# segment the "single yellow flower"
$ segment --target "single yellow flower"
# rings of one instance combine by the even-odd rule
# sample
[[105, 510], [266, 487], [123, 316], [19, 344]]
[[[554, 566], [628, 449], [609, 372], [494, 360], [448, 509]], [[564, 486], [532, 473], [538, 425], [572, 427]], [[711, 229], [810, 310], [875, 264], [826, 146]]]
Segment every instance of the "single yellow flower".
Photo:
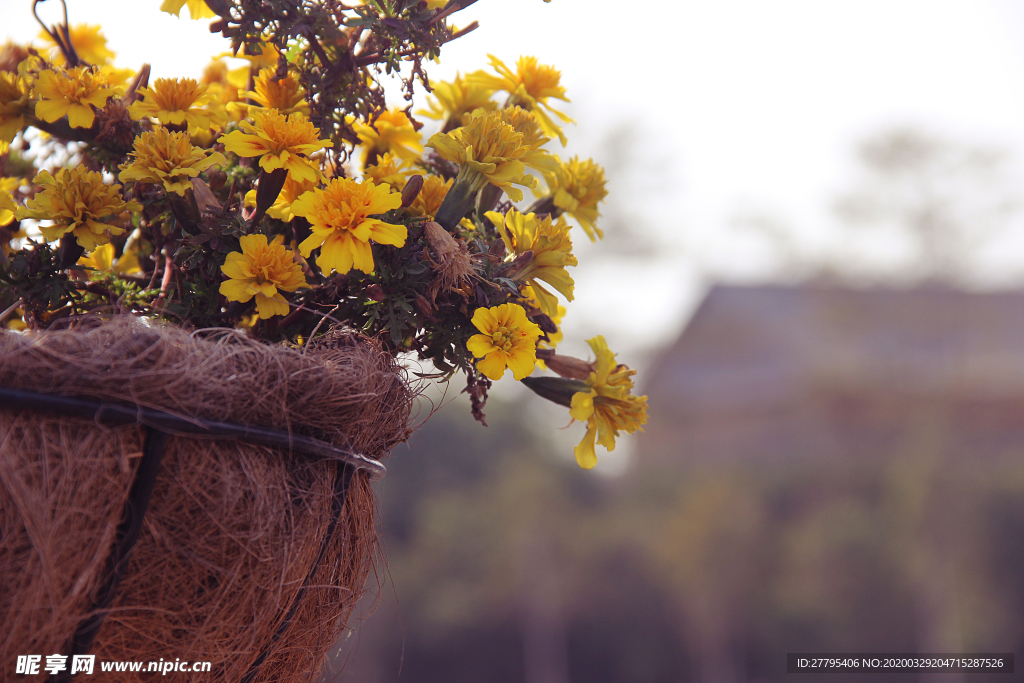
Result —
[[529, 151], [521, 157], [521, 161], [527, 166], [543, 172], [554, 172], [558, 167], [558, 159], [542, 148], [550, 139], [543, 131], [540, 121], [533, 112], [528, 111], [514, 104], [501, 110], [502, 120], [523, 135], [522, 144], [529, 147]]
[[110, 66], [94, 67], [79, 66], [68, 70], [61, 69], [41, 71], [33, 86], [34, 92], [40, 99], [35, 106], [35, 115], [46, 122], [53, 123], [66, 115], [71, 127], [91, 128], [95, 118], [93, 107], [102, 108], [109, 98], [117, 94], [111, 83], [114, 73]]
[[[100, 25], [77, 24], [69, 28], [71, 43], [77, 55], [81, 61], [89, 65], [103, 65], [112, 63], [116, 53], [107, 48], [107, 40], [102, 34], [102, 29]], [[66, 61], [62, 52], [48, 32], [41, 30], [38, 36], [45, 41], [50, 48], [50, 62], [59, 66], [64, 66]]]
[[32, 111], [32, 105], [30, 101], [30, 89], [24, 77], [16, 73], [0, 71], [0, 142], [11, 143], [17, 133], [27, 125], [27, 117]]
[[432, 85], [432, 97], [427, 100], [428, 109], [419, 109], [416, 113], [432, 119], [454, 121], [456, 126], [464, 124], [466, 116], [475, 110], [494, 111], [498, 106], [491, 100], [494, 90], [466, 79], [457, 73], [453, 82], [440, 82]]
[[286, 117], [274, 109], [260, 110], [250, 110], [254, 123], [243, 121], [239, 124], [243, 130], [237, 130], [219, 138], [226, 150], [242, 157], [260, 157], [260, 167], [268, 172], [284, 167], [295, 180], [319, 180], [320, 171], [307, 157], [321, 149], [333, 146], [331, 141], [319, 139], [320, 131], [303, 114], [293, 113]]
[[446, 134], [440, 133], [434, 134], [427, 143], [444, 159], [460, 164], [460, 178], [469, 183], [471, 193], [480, 190], [487, 181], [501, 188], [514, 201], [522, 200], [522, 192], [511, 184], [533, 187], [536, 181], [533, 177], [525, 174], [525, 167], [521, 159], [531, 150], [523, 141], [523, 135], [504, 122], [500, 112], [495, 111], [475, 116], [464, 126]]
[[306, 92], [291, 73], [278, 80], [274, 80], [273, 76], [276, 72], [276, 68], [265, 68], [260, 71], [259, 76], [254, 79], [254, 91], [250, 91], [245, 94], [262, 107], [276, 109], [282, 114], [300, 113], [308, 117], [309, 113], [309, 105], [305, 98]]
[[276, 315], [287, 315], [290, 308], [280, 291], [292, 292], [301, 287], [308, 287], [300, 264], [294, 260], [294, 253], [283, 246], [284, 235], [277, 235], [269, 245], [265, 234], [244, 235], [239, 239], [242, 251], [229, 253], [221, 270], [230, 279], [221, 283], [219, 292], [230, 301], [247, 302], [255, 297], [259, 318], [268, 319]]
[[433, 218], [436, 214], [453, 183], [453, 179], [446, 180], [441, 177], [433, 175], [426, 175], [423, 185], [416, 198], [408, 208], [412, 216], [422, 216]]
[[298, 246], [303, 257], [308, 257], [315, 248], [322, 247], [317, 263], [324, 274], [333, 270], [339, 273], [345, 273], [354, 268], [366, 273], [372, 273], [375, 266], [369, 240], [399, 247], [404, 246], [407, 235], [407, 227], [386, 223], [372, 216], [401, 207], [401, 194], [393, 191], [388, 185], [376, 185], [369, 181], [359, 182], [346, 178], [334, 178], [324, 188], [305, 193], [292, 205], [292, 214], [305, 217], [309, 222], [313, 234]]
[[473, 315], [472, 323], [480, 332], [467, 340], [467, 349], [477, 358], [482, 358], [477, 364], [477, 369], [488, 378], [495, 381], [502, 378], [506, 368], [511, 370], [515, 379], [520, 380], [532, 374], [535, 367], [537, 339], [541, 336], [541, 328], [527, 319], [525, 309], [518, 304], [509, 303], [490, 308], [477, 308]]
[[146, 117], [156, 118], [161, 124], [179, 126], [186, 123], [191, 131], [208, 129], [221, 123], [213, 112], [204, 108], [212, 98], [208, 93], [208, 87], [191, 78], [157, 78], [151, 87], [139, 87], [138, 92], [143, 98], [133, 103], [128, 109], [132, 120], [139, 120]]
[[592, 241], [603, 237], [603, 232], [595, 225], [599, 216], [598, 204], [608, 195], [603, 168], [591, 159], [581, 161], [575, 156], [566, 163], [556, 157], [557, 165], [553, 170], [544, 172], [545, 181], [553, 198], [554, 205], [576, 219]]
[[560, 72], [551, 66], [538, 64], [537, 59], [531, 56], [521, 56], [516, 63], [516, 71], [512, 70], [494, 55], [488, 55], [492, 66], [498, 74], [497, 76], [481, 71], [468, 75], [469, 80], [478, 85], [497, 91], [503, 91], [509, 94], [508, 105], [518, 105], [533, 112], [538, 116], [545, 131], [552, 135], [557, 135], [563, 146], [567, 143], [561, 129], [543, 109], [547, 109], [565, 123], [572, 123], [572, 119], [551, 107], [548, 99], [558, 99], [569, 103], [564, 87], [560, 86]]
[[574, 394], [571, 401], [570, 416], [587, 424], [587, 433], [574, 451], [579, 466], [588, 469], [594, 467], [597, 461], [595, 443], [599, 443], [609, 451], [613, 450], [620, 430], [630, 433], [640, 430], [647, 420], [647, 396], [632, 396], [633, 384], [632, 376], [636, 373], [624, 365], [617, 364], [603, 337], [597, 336], [587, 341], [597, 358], [592, 371], [586, 382], [591, 390]]
[[54, 241], [69, 233], [74, 235], [79, 245], [89, 251], [109, 241], [108, 231], [115, 235], [124, 233], [124, 229], [103, 221], [128, 210], [139, 211], [142, 207], [134, 201], [125, 202], [119, 192], [121, 185], [104, 185], [102, 174], [86, 170], [80, 166], [60, 170], [55, 177], [45, 170], [40, 172], [33, 181], [44, 188], [17, 211], [17, 218], [51, 221], [52, 225], [40, 225], [41, 232], [48, 241]]
[[207, 18], [211, 18], [217, 16], [207, 5], [203, 0], [164, 0], [160, 8], [160, 10], [180, 17], [180, 12], [183, 7], [187, 5], [191, 20], [197, 20]]
[[[287, 222], [292, 220], [294, 216], [292, 205], [301, 195], [316, 188], [317, 180], [303, 180], [297, 181], [289, 176], [273, 205], [267, 210], [266, 214], [272, 218]], [[247, 192], [244, 199], [247, 206], [256, 206], [256, 189]]]
[[123, 182], [132, 181], [144, 183], [162, 184], [165, 190], [182, 196], [192, 188], [191, 180], [213, 165], [224, 165], [228, 162], [220, 152], [209, 153], [205, 150], [193, 146], [186, 132], [172, 132], [165, 128], [159, 127], [150, 132], [144, 132], [134, 139], [134, 150], [130, 155], [133, 159], [130, 163], [122, 164], [118, 179]]
[[403, 159], [415, 159], [424, 151], [421, 136], [405, 113], [397, 108], [382, 113], [371, 126], [357, 120], [351, 120], [352, 129], [358, 136], [360, 141], [366, 148], [366, 160], [386, 153], [390, 153]]
[[527, 251], [532, 251], [532, 259], [526, 267], [514, 275], [515, 279], [529, 282], [542, 311], [552, 318], [558, 314], [558, 300], [538, 282], [543, 281], [551, 285], [569, 301], [573, 300], [574, 281], [566, 270], [566, 266], [577, 266], [578, 262], [572, 251], [572, 244], [569, 234], [570, 226], [560, 218], [553, 222], [549, 214], [540, 219], [533, 213], [523, 214], [512, 208], [504, 216], [496, 212], [486, 212], [486, 216], [498, 230], [504, 240], [510, 259]]
[[402, 190], [411, 172], [410, 167], [402, 160], [390, 153], [386, 153], [378, 157], [377, 163], [366, 167], [363, 173], [364, 178], [372, 181], [376, 184], [386, 183], [398, 191]]

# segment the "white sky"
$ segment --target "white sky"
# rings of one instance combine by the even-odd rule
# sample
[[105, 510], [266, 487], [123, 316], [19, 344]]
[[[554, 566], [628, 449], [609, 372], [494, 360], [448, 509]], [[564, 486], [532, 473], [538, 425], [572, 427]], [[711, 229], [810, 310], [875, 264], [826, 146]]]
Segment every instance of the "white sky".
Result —
[[[1024, 8], [1014, 0], [736, 0], [616, 3], [605, 0], [515, 0], [481, 0], [454, 17], [459, 26], [478, 19], [482, 28], [445, 48], [441, 63], [428, 70], [435, 80], [486, 66], [488, 51], [512, 63], [519, 54], [531, 54], [560, 68], [573, 103], [566, 108], [579, 124], [568, 131], [571, 151], [602, 160], [600, 141], [623, 122], [633, 126], [638, 164], [619, 174], [610, 188], [626, 212], [666, 250], [654, 265], [636, 260], [587, 272], [587, 257], [596, 252], [578, 235], [577, 299], [566, 322], [567, 341], [603, 332], [614, 348], [639, 350], [672, 341], [705, 286], [695, 260], [736, 279], [757, 277], [766, 267], [756, 251], [734, 248], [722, 229], [741, 207], [764, 211], [794, 227], [809, 245], [821, 243], [830, 226], [829, 199], [850, 182], [853, 144], [865, 135], [894, 124], [915, 124], [940, 134], [1017, 149], [1024, 145]], [[211, 55], [226, 49], [226, 41], [207, 32], [206, 25], [158, 13], [159, 0], [68, 0], [71, 22], [101, 23], [121, 67], [151, 62], [154, 76], [198, 75]], [[22, 41], [38, 31], [30, 13], [31, 0], [0, 0], [6, 36]], [[54, 17], [59, 9], [58, 0], [49, 0], [40, 7]], [[567, 348], [583, 353], [581, 342], [568, 341]]]

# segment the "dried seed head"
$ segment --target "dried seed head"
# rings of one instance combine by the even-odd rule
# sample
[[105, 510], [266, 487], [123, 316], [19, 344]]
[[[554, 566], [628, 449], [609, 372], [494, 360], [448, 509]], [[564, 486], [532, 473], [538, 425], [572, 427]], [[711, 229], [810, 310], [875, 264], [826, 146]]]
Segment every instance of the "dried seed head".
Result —
[[439, 224], [435, 222], [426, 222], [423, 227], [425, 236], [436, 258], [434, 265], [434, 270], [437, 276], [431, 291], [432, 298], [436, 297], [438, 290], [455, 291], [467, 284], [474, 271], [469, 253], [465, 245], [458, 241]]

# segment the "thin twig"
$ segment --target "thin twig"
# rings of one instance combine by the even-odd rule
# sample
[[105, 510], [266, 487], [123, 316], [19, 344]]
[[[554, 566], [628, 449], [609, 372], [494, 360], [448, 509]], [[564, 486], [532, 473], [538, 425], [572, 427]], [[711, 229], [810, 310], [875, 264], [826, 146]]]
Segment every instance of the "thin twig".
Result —
[[302, 354], [305, 355], [308, 345], [326, 319], [332, 315], [340, 306], [340, 304], [335, 306], [326, 314], [322, 316], [303, 346]]
[[16, 302], [3, 311], [0, 315], [0, 325], [4, 322], [9, 315], [24, 304], [24, 298], [19, 298]]

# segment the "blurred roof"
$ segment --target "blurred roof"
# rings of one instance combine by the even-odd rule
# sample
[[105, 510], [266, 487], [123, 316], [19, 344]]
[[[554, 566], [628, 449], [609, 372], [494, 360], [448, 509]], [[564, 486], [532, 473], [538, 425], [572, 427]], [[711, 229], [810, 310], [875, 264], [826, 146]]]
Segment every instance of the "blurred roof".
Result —
[[[1024, 423], [1024, 293], [973, 293], [937, 287], [908, 290], [805, 286], [714, 286], [679, 339], [656, 363], [645, 390], [650, 397], [651, 421], [641, 451], [683, 449], [689, 453], [745, 458], [779, 453], [791, 458], [806, 450], [843, 452], [886, 441], [915, 408], [926, 405], [956, 405], [958, 413], [983, 413], [990, 432]], [[1013, 409], [992, 428], [993, 410], [1005, 411], [1010, 403]]]

